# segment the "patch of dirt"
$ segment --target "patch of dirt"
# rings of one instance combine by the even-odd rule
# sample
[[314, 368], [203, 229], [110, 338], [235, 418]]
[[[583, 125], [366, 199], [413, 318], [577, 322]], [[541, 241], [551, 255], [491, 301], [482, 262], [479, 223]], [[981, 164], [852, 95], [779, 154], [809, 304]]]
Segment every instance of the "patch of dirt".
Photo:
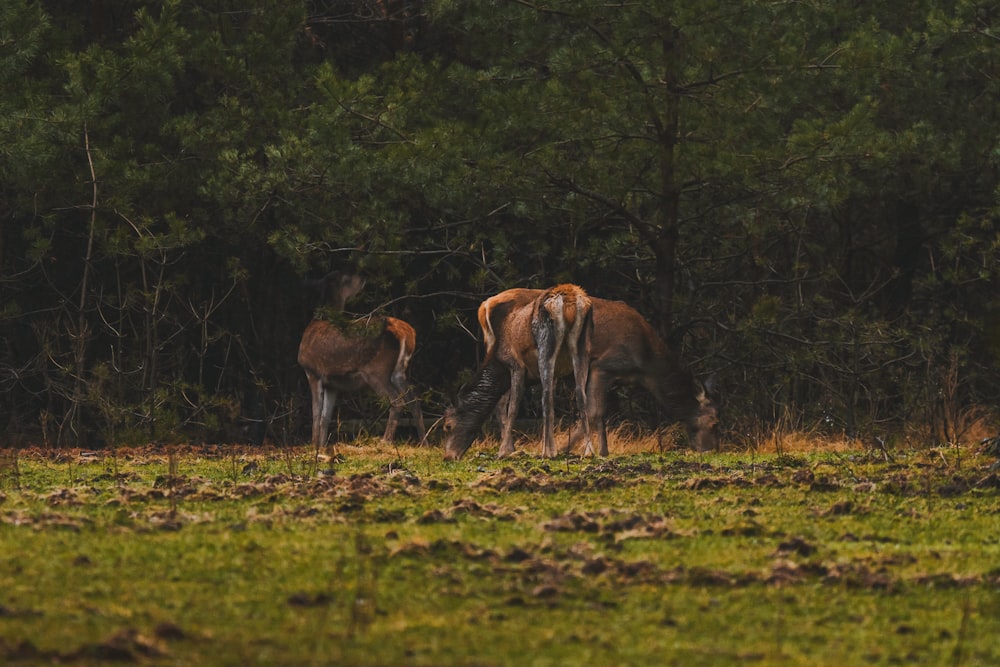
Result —
[[851, 500], [845, 500], [836, 502], [826, 509], [817, 511], [815, 515], [823, 517], [837, 516], [858, 515], [866, 514], [867, 510], [859, 507]]
[[649, 464], [617, 465], [606, 462], [598, 465], [586, 467], [575, 475], [554, 473], [548, 464], [520, 472], [509, 466], [483, 475], [473, 484], [473, 488], [483, 488], [501, 492], [519, 492], [554, 493], [565, 490], [581, 492], [588, 491], [600, 491], [634, 483], [642, 478], [636, 476], [653, 470]]
[[660, 515], [649, 515], [630, 513], [609, 509], [602, 509], [597, 511], [585, 512], [572, 511], [553, 518], [541, 525], [543, 530], [554, 532], [581, 532], [598, 534], [616, 543], [634, 539], [667, 539], [682, 536], [669, 522], [666, 518]]
[[782, 554], [796, 554], [800, 556], [810, 556], [817, 552], [817, 547], [801, 537], [792, 537], [778, 545], [777, 553]]
[[498, 471], [487, 473], [473, 484], [473, 488], [486, 488], [505, 493], [514, 492], [554, 493], [567, 488], [578, 490], [580, 485], [578, 480], [573, 480], [568, 486], [566, 480], [555, 481], [549, 474], [542, 472], [530, 472], [526, 474], [519, 473], [511, 467], [505, 467]]
[[8, 607], [4, 605], [0, 604], [0, 618], [27, 618], [41, 616], [43, 612], [32, 609], [17, 609]]
[[93, 520], [89, 518], [60, 512], [42, 512], [32, 514], [25, 510], [13, 510], [0, 514], [0, 523], [17, 526], [29, 526], [37, 530], [46, 529], [61, 529], [75, 532], [93, 524]]
[[333, 602], [333, 598], [328, 594], [324, 592], [317, 593], [301, 592], [296, 592], [289, 596], [287, 602], [290, 606], [301, 607], [318, 607], [327, 606]]
[[[606, 580], [613, 586], [642, 585], [680, 585], [716, 588], [734, 588], [756, 584], [774, 586], [833, 584], [856, 589], [892, 592], [909, 585], [949, 588], [1000, 584], [1000, 570], [982, 575], [939, 573], [904, 577], [894, 572], [895, 568], [910, 566], [916, 561], [912, 555], [898, 554], [852, 560], [815, 558], [822, 548], [801, 537], [791, 536], [779, 543], [770, 566], [763, 570], [736, 571], [685, 565], [664, 569], [649, 560], [627, 560], [597, 552], [600, 546], [584, 540], [568, 547], [556, 547], [550, 544], [515, 546], [500, 552], [457, 540], [415, 541], [399, 545], [389, 552], [389, 558], [446, 559], [451, 563], [460, 558], [485, 564], [492, 573], [508, 581], [507, 586], [516, 592], [508, 599], [508, 604], [527, 605], [540, 602], [553, 603], [575, 588], [572, 582], [585, 582], [595, 578]], [[569, 513], [556, 518], [546, 526], [546, 530], [576, 530], [614, 536], [618, 539], [630, 539], [628, 531], [639, 531], [643, 537], [655, 536], [659, 531], [657, 518], [619, 513], [616, 519], [600, 513]]]
[[582, 469], [582, 473], [586, 475], [612, 475], [634, 477], [655, 474], [656, 471], [651, 463], [645, 461], [633, 462], [623, 459], [616, 459], [608, 458], [594, 464], [586, 466]]
[[512, 521], [516, 520], [518, 516], [524, 512], [524, 508], [510, 507], [504, 506], [489, 502], [483, 504], [471, 499], [461, 499], [455, 501], [449, 511], [452, 516], [459, 515], [466, 515], [485, 519], [505, 521]]
[[680, 489], [699, 491], [727, 488], [744, 488], [759, 487], [782, 488], [787, 486], [787, 482], [771, 472], [762, 472], [756, 469], [742, 470], [728, 471], [721, 474], [696, 476], [685, 479], [678, 484]]
[[85, 644], [74, 650], [65, 652], [41, 650], [28, 640], [23, 640], [15, 644], [9, 644], [0, 637], [0, 660], [14, 664], [39, 664], [48, 663], [55, 664], [81, 662], [102, 664], [117, 663], [142, 663], [167, 657], [169, 653], [166, 642], [186, 639], [187, 635], [179, 627], [171, 623], [159, 623], [150, 635], [133, 628], [122, 628], [101, 641], [93, 644]]

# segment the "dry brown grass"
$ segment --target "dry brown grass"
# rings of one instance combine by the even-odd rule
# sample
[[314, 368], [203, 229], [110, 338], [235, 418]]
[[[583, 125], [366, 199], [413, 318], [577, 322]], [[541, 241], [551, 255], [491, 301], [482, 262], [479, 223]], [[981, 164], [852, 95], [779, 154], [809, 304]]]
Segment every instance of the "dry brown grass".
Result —
[[[920, 449], [946, 444], [975, 447], [985, 438], [996, 437], [1000, 430], [1000, 417], [994, 409], [970, 408], [960, 413], [961, 435], [958, 443], [943, 442], [933, 425], [909, 425], [887, 443], [874, 434], [852, 438], [843, 433], [831, 433], [817, 425], [804, 424], [802, 419], [787, 414], [772, 425], [755, 424], [733, 429], [723, 439], [721, 450], [731, 452], [755, 452], [765, 454], [801, 454], [827, 452], [846, 452], [897, 448]], [[686, 450], [686, 437], [683, 426], [675, 424], [651, 430], [646, 426], [630, 422], [622, 422], [608, 429], [609, 452], [613, 456]], [[374, 438], [367, 438], [353, 444], [341, 444], [337, 446], [338, 453], [349, 458], [354, 448], [362, 448], [369, 456], [373, 449], [381, 453], [387, 461], [421, 453], [411, 446], [388, 445]], [[516, 450], [520, 455], [540, 456], [542, 447], [539, 433], [531, 428], [515, 429]], [[487, 428], [475, 441], [465, 456], [495, 455], [500, 445], [499, 433]], [[564, 447], [569, 434], [568, 423], [558, 426], [555, 433], [557, 449]], [[583, 455], [582, 445], [578, 443], [573, 453]], [[441, 443], [432, 439], [432, 450], [437, 449]]]
[[[863, 445], [857, 440], [851, 440], [844, 436], [826, 436], [800, 428], [791, 428], [783, 423], [768, 431], [761, 429], [747, 437], [738, 440], [722, 441], [722, 451], [756, 451], [762, 453], [840, 452], [863, 449]], [[666, 452], [686, 449], [686, 436], [680, 423], [652, 430], [626, 421], [608, 429], [608, 448], [611, 456]], [[537, 434], [532, 432], [515, 432], [517, 452], [531, 456], [541, 456], [542, 443]], [[492, 433], [487, 433], [476, 440], [466, 456], [474, 456], [478, 452], [495, 453], [499, 448], [499, 437]], [[568, 429], [560, 428], [555, 431], [556, 446], [561, 450], [570, 434]], [[583, 449], [579, 442], [574, 450], [574, 454], [583, 455]]]
[[860, 440], [849, 438], [842, 434], [838, 436], [822, 435], [805, 431], [775, 429], [767, 433], [753, 445], [747, 448], [762, 453], [801, 453], [857, 451], [865, 448]]
[[995, 409], [982, 406], [972, 406], [956, 410], [945, 426], [945, 420], [939, 418], [935, 423], [928, 425], [915, 425], [907, 430], [907, 437], [924, 442], [934, 442], [938, 444], [976, 444], [987, 438], [996, 437], [1000, 431], [1000, 417]]

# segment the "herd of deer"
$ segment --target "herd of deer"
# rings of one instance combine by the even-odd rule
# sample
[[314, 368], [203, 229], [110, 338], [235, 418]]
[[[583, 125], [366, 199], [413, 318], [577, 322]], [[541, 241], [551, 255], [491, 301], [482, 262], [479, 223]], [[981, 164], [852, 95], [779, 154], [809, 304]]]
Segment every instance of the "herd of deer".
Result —
[[[444, 416], [445, 459], [458, 460], [468, 450], [488, 416], [496, 410], [501, 423], [501, 458], [514, 453], [513, 426], [526, 380], [538, 380], [542, 385], [543, 456], [555, 456], [553, 399], [555, 378], [572, 373], [580, 419], [572, 431], [564, 452], [584, 438], [586, 454], [594, 454], [592, 435], [596, 430], [599, 455], [608, 456], [605, 418], [608, 394], [615, 382], [632, 382], [647, 388], [668, 418], [686, 425], [691, 446], [699, 450], [716, 449], [719, 443], [718, 408], [705, 389], [639, 313], [623, 302], [590, 297], [577, 285], [563, 284], [544, 290], [515, 288], [490, 297], [479, 306], [478, 317], [486, 348], [484, 359], [474, 379], [461, 389]], [[412, 326], [395, 317], [370, 318], [363, 334], [346, 324], [315, 318], [306, 328], [299, 347], [298, 361], [306, 373], [312, 396], [312, 443], [317, 447], [324, 445], [338, 392], [351, 392], [367, 387], [388, 400], [390, 408], [383, 440], [393, 440], [401, 408], [408, 405], [421, 440], [427, 436], [422, 413], [407, 379], [407, 369], [415, 348], [416, 334]], [[364, 280], [357, 275], [335, 272], [325, 278], [329, 304], [338, 312], [364, 288]]]

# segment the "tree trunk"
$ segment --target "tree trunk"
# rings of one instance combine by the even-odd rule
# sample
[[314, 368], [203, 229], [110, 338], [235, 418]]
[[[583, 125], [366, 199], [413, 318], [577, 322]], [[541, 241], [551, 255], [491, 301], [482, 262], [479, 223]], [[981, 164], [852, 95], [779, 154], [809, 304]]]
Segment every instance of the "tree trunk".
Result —
[[666, 340], [669, 336], [672, 325], [676, 267], [677, 245], [679, 237], [679, 191], [676, 180], [675, 167], [675, 151], [679, 127], [680, 51], [681, 33], [676, 27], [667, 24], [663, 41], [663, 84], [665, 88], [663, 122], [659, 124], [659, 133], [661, 182], [659, 234], [653, 243], [653, 250], [656, 261], [656, 275], [660, 333]]

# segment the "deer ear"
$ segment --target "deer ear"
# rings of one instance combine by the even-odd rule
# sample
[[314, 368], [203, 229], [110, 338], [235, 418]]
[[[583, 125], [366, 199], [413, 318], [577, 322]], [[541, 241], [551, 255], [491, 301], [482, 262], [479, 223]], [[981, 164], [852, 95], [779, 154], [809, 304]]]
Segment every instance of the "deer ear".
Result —
[[718, 378], [716, 373], [711, 373], [705, 380], [702, 386], [703, 389], [706, 394], [714, 396], [717, 392], [718, 388]]

